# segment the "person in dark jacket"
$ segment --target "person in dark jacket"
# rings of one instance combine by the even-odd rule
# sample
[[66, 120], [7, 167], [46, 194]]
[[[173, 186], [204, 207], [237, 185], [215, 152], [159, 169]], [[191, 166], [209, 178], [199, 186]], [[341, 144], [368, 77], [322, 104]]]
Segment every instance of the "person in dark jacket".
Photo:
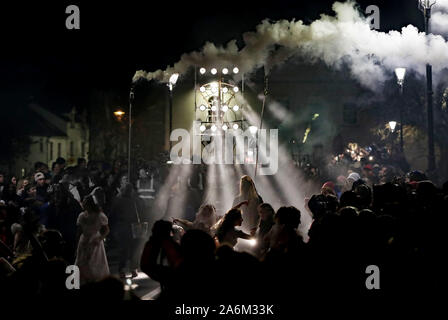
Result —
[[135, 193], [132, 185], [126, 182], [120, 189], [120, 194], [112, 203], [110, 215], [110, 223], [112, 235], [119, 252], [119, 267], [120, 277], [125, 277], [126, 273], [126, 266], [129, 261], [129, 267], [133, 277], [137, 276], [141, 252], [146, 239], [140, 235], [133, 235], [132, 225], [142, 221], [143, 214], [143, 206], [141, 201]]

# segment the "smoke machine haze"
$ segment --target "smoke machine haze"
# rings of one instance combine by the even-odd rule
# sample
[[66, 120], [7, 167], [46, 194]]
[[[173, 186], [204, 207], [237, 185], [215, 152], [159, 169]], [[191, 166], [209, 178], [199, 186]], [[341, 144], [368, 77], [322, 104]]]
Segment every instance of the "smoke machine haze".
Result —
[[[153, 72], [137, 71], [134, 76], [133, 82], [143, 79], [167, 82], [171, 73], [185, 74], [191, 67], [215, 67], [237, 65], [243, 73], [248, 74], [263, 66], [267, 71], [293, 57], [311, 62], [322, 61], [332, 68], [348, 67], [352, 75], [364, 86], [373, 90], [377, 90], [397, 66], [408, 68], [423, 76], [426, 64], [431, 64], [437, 73], [448, 67], [448, 44], [441, 35], [431, 34], [427, 36], [411, 24], [399, 31], [381, 32], [370, 29], [370, 18], [364, 17], [353, 0], [344, 3], [336, 2], [332, 5], [335, 16], [323, 15], [317, 20], [306, 26], [302, 21], [291, 21], [283, 20], [272, 23], [266, 20], [257, 26], [255, 32], [243, 33], [244, 46], [239, 49], [234, 39], [224, 46], [218, 46], [208, 42], [201, 50], [182, 55], [180, 60], [171, 67]], [[448, 0], [437, 1], [438, 8], [434, 12], [433, 31], [448, 32]]]

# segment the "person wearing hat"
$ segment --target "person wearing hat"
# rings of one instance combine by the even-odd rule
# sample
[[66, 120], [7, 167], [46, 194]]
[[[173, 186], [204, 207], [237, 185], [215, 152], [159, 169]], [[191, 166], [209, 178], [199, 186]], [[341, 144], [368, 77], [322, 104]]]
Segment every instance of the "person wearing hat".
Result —
[[347, 180], [347, 184], [345, 189], [347, 190], [351, 190], [354, 182], [355, 182], [361, 179], [360, 175], [359, 174], [355, 172], [352, 172], [348, 175]]
[[321, 194], [326, 195], [330, 194], [336, 196], [335, 185], [332, 181], [328, 181], [324, 183], [321, 188]]
[[45, 175], [41, 172], [37, 172], [34, 176], [36, 187], [36, 199], [44, 203], [48, 201], [48, 191], [47, 193], [48, 186], [46, 182], [45, 181]]

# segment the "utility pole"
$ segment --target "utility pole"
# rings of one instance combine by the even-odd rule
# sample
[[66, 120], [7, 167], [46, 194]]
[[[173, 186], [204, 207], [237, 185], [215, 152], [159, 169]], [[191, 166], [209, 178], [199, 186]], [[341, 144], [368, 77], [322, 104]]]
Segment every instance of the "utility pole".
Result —
[[[433, 99], [432, 76], [432, 67], [429, 63], [426, 66], [426, 72], [427, 86], [426, 90], [427, 100], [427, 113], [428, 121], [427, 131], [428, 137], [428, 171], [431, 173], [435, 171], [436, 165], [434, 147], [434, 129], [433, 106]], [[419, 0], [419, 9], [423, 12], [424, 17], [425, 32], [427, 36], [430, 32], [429, 28], [429, 24], [431, 16], [431, 12], [432, 6], [436, 3], [428, 0]]]

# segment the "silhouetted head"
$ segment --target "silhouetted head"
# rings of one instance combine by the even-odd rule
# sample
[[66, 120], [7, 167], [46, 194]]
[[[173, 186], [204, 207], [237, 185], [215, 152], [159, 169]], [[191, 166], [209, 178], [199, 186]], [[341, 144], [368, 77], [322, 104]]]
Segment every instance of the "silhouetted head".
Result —
[[223, 224], [227, 224], [231, 226], [240, 226], [243, 220], [241, 210], [239, 209], [233, 208], [229, 210], [224, 217], [224, 219]]
[[284, 226], [290, 227], [294, 229], [298, 228], [299, 225], [301, 221], [301, 213], [297, 208], [292, 206], [287, 206], [289, 207], [284, 206], [284, 207], [279, 208], [275, 216], [276, 222], [281, 225], [286, 225]]
[[59, 257], [63, 256], [64, 250], [64, 245], [65, 243], [63, 238], [60, 232], [56, 230], [46, 230], [39, 238], [39, 239], [46, 254], [48, 258]]
[[85, 198], [82, 203], [83, 209], [90, 213], [98, 213], [100, 212], [100, 208], [99, 207], [96, 203], [93, 197], [93, 196], [88, 195], [90, 196], [85, 197]]
[[[120, 188], [120, 192], [121, 196], [127, 198], [131, 198], [132, 196], [133, 188], [132, 184], [128, 183], [124, 183]], [[124, 177], [126, 177], [125, 175]]]
[[246, 175], [241, 178], [240, 185], [240, 195], [247, 199], [252, 198], [254, 198], [258, 197], [257, 191], [256, 190], [255, 185], [251, 177], [250, 177]]
[[359, 199], [357, 194], [355, 192], [351, 191], [347, 191], [343, 193], [340, 198], [340, 207], [344, 207], [349, 206], [358, 207], [359, 203]]
[[318, 195], [313, 195], [308, 202], [308, 206], [312, 213], [314, 218], [318, 219], [322, 218], [325, 214], [332, 213], [336, 212], [339, 204], [336, 196], [329, 194], [326, 195], [320, 194]]
[[263, 203], [258, 206], [258, 213], [260, 217], [260, 219], [264, 221], [269, 220], [273, 220], [275, 213], [275, 212], [272, 206], [268, 203]]

